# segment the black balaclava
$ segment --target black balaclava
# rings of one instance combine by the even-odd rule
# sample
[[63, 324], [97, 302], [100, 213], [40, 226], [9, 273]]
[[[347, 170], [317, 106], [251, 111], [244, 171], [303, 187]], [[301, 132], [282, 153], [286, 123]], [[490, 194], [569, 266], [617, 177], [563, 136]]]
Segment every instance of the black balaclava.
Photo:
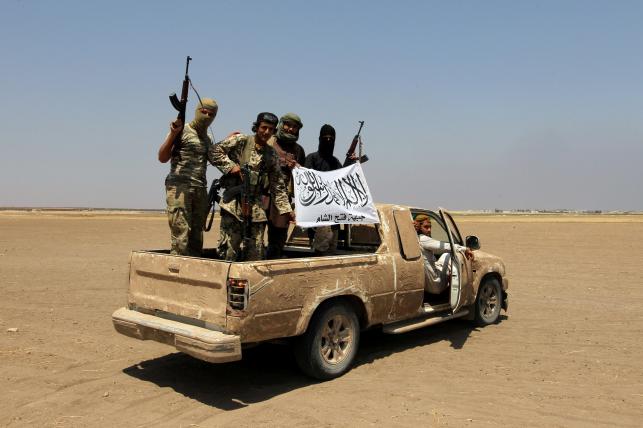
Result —
[[[318, 152], [322, 158], [329, 158], [333, 157], [334, 147], [335, 143], [336, 133], [335, 129], [331, 125], [325, 124], [320, 129]], [[329, 136], [333, 138], [329, 140], [327, 139], [322, 139], [323, 136]]]

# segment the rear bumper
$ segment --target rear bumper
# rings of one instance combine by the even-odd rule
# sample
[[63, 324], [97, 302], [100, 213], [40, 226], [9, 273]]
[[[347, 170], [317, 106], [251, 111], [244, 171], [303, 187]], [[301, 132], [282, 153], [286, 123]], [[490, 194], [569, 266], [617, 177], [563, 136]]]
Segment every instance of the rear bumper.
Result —
[[219, 363], [240, 360], [242, 355], [240, 337], [191, 325], [146, 314], [124, 308], [120, 308], [113, 313], [112, 318], [115, 329], [121, 334], [142, 340], [152, 340], [174, 346], [178, 350], [199, 359], [210, 362]]

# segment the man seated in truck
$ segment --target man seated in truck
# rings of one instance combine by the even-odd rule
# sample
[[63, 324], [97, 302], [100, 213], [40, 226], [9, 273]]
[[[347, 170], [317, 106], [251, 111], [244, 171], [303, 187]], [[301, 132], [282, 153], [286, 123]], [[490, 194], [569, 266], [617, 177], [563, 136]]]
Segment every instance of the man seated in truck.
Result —
[[418, 219], [419, 216], [421, 219], [425, 219], [429, 217], [428, 216], [424, 214], [418, 214], [418, 215], [414, 217], [413, 223], [416, 233], [420, 234], [420, 227], [421, 223]]
[[[440, 294], [447, 287], [450, 270], [451, 246], [448, 242], [440, 241], [431, 237], [431, 221], [429, 216], [425, 214], [420, 214], [415, 217], [414, 221], [417, 225], [418, 236], [424, 259], [425, 283], [425, 288], [427, 292], [434, 294]], [[454, 243], [456, 251], [464, 251], [465, 256], [472, 261], [474, 257], [472, 250], [466, 247]], [[436, 259], [436, 253], [440, 257]]]

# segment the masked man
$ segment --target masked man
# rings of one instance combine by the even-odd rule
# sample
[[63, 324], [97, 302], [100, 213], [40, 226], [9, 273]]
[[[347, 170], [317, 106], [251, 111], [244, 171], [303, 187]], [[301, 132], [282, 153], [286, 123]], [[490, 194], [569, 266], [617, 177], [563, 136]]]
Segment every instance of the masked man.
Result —
[[[336, 135], [335, 129], [331, 125], [325, 124], [320, 128], [318, 151], [308, 155], [305, 160], [305, 167], [319, 171], [330, 171], [338, 169], [342, 167], [340, 161], [333, 155]], [[331, 255], [335, 253], [337, 245], [338, 233], [338, 226], [323, 226], [308, 230], [315, 233], [309, 233], [309, 236], [313, 235], [312, 247], [317, 255]]]
[[[241, 134], [232, 136], [214, 145], [214, 165], [223, 173], [222, 182], [224, 192], [220, 203], [221, 213], [221, 224], [218, 251], [219, 256], [229, 261], [259, 260], [263, 258], [263, 239], [267, 217], [261, 203], [262, 196], [269, 193], [273, 196], [273, 202], [278, 213], [287, 217], [290, 221], [294, 216], [289, 201], [284, 179], [279, 166], [277, 153], [267, 143], [274, 133], [278, 120], [274, 113], [264, 112], [258, 115], [252, 129], [255, 134], [251, 136]], [[243, 242], [243, 251], [240, 250]]]
[[[171, 169], [165, 181], [168, 220], [171, 234], [171, 254], [195, 256], [200, 257], [203, 245], [203, 228], [207, 213], [206, 171], [207, 161], [213, 164], [213, 143], [206, 130], [213, 122], [218, 110], [217, 101], [207, 98], [202, 98], [196, 108], [194, 120], [185, 126], [179, 118], [170, 124], [170, 131], [158, 152], [158, 158], [160, 162], [165, 163], [171, 160]], [[180, 134], [180, 139], [175, 144], [175, 139]]]
[[[279, 164], [284, 175], [288, 193], [289, 202], [292, 207], [292, 200], [294, 196], [294, 189], [292, 179], [292, 170], [295, 166], [303, 164], [305, 159], [305, 152], [302, 146], [297, 143], [299, 136], [299, 131], [304, 126], [299, 116], [293, 113], [287, 113], [281, 117], [277, 129], [276, 135], [267, 143], [274, 148], [278, 156]], [[267, 258], [272, 259], [277, 259], [282, 257], [283, 251], [287, 237], [288, 228], [291, 217], [278, 214], [280, 213], [274, 204], [274, 195], [270, 195], [273, 202], [270, 202], [268, 228], [268, 245]]]

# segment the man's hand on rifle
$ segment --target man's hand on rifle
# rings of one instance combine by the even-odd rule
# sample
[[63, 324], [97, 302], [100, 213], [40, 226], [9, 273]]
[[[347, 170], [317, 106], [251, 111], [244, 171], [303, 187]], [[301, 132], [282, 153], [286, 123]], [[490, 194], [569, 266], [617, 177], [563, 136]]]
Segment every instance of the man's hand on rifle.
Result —
[[170, 131], [167, 136], [165, 140], [160, 147], [158, 153], [158, 160], [162, 163], [168, 162], [171, 158], [172, 150], [174, 143], [175, 139], [181, 134], [183, 127], [183, 121], [178, 118], [170, 123]]
[[289, 217], [289, 221], [294, 223], [295, 221], [296, 223], [296, 216], [295, 211], [292, 211], [288, 213]]
[[175, 136], [179, 134], [182, 131], [183, 127], [183, 122], [181, 119], [177, 118], [177, 119], [170, 123], [170, 133]]
[[355, 161], [355, 162], [359, 160], [359, 158], [357, 154], [355, 153], [351, 153], [348, 157], [351, 161]]
[[228, 173], [228, 174], [241, 176], [240, 177], [243, 182], [243, 176], [241, 173], [241, 169], [239, 165], [235, 165]]
[[287, 167], [291, 169], [291, 170], [298, 166], [300, 166], [299, 164], [291, 153], [287, 153], [285, 159], [284, 159], [287, 166]]

